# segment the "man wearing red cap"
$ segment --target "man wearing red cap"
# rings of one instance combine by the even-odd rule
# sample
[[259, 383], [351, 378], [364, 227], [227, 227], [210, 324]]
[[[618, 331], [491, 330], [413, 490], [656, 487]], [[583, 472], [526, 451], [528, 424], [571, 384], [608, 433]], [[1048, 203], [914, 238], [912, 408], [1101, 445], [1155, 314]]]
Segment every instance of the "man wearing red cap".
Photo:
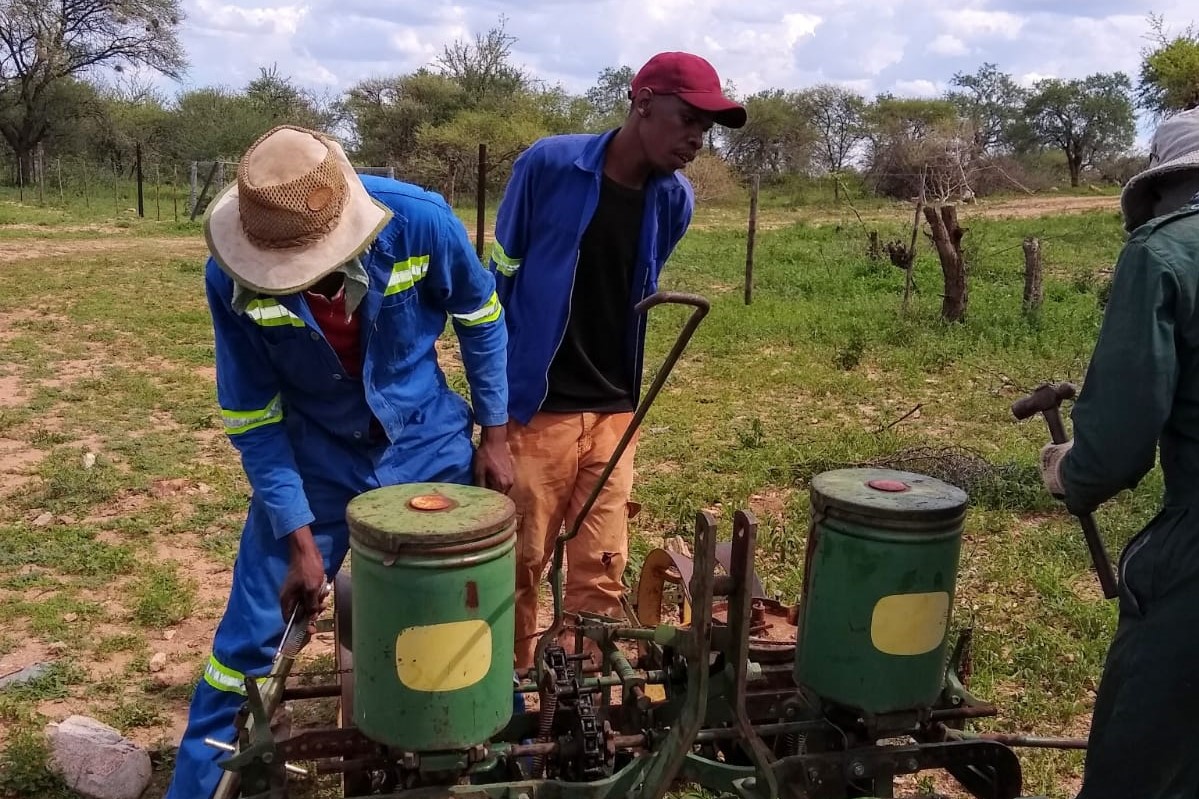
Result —
[[[509, 438], [516, 474], [511, 493], [519, 518], [516, 623], [518, 669], [530, 667], [537, 640], [538, 590], [560, 528], [573, 522], [629, 424], [640, 395], [645, 323], [632, 309], [640, 301], [657, 290], [659, 272], [690, 224], [694, 202], [690, 184], [679, 171], [696, 157], [712, 124], [738, 129], [746, 122], [746, 109], [723, 95], [718, 74], [706, 60], [688, 53], [670, 52], [654, 56], [632, 80], [628, 118], [620, 128], [605, 133], [552, 136], [536, 142], [517, 159], [499, 210], [491, 261], [508, 326]], [[564, 609], [620, 617], [635, 444], [634, 438], [568, 549]]]

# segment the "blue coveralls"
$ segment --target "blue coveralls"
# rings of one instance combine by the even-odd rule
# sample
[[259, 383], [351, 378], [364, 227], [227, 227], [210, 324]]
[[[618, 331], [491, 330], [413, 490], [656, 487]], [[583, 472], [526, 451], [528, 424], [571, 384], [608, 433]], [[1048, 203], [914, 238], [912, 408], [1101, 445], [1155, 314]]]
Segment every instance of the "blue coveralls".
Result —
[[[233, 718], [244, 700], [243, 675], [266, 675], [285, 626], [278, 597], [289, 565], [288, 533], [309, 523], [331, 579], [339, 569], [349, 546], [344, 510], [354, 495], [383, 485], [419, 481], [472, 482], [472, 413], [465, 400], [450, 388], [438, 364], [434, 345], [451, 317], [458, 338], [474, 410], [473, 421], [488, 427], [507, 423], [506, 352], [507, 336], [492, 274], [480, 263], [461, 223], [438, 195], [389, 179], [361, 177], [371, 196], [392, 210], [393, 217], [361, 259], [371, 278], [369, 290], [359, 307], [363, 361], [362, 379], [351, 378], [316, 324], [302, 294], [254, 300], [242, 315], [232, 310], [233, 282], [211, 258], [206, 267], [206, 291], [214, 326], [217, 395], [225, 428], [241, 457], [252, 491], [226, 610], [216, 632], [211, 656], [192, 700], [188, 725], [178, 752], [168, 799], [207, 799], [224, 773], [216, 761], [228, 756], [203, 744], [204, 737], [233, 742]], [[372, 441], [371, 416], [378, 419], [386, 437]]]

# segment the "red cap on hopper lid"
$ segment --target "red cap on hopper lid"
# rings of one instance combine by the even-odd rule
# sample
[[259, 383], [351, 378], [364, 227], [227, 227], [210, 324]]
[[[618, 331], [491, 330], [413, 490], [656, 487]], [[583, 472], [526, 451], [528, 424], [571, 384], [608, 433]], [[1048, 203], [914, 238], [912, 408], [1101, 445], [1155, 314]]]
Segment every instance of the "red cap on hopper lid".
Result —
[[641, 88], [648, 88], [656, 94], [675, 95], [690, 105], [710, 113], [717, 124], [729, 128], [741, 128], [748, 118], [744, 107], [724, 96], [718, 75], [710, 63], [700, 56], [683, 52], [664, 52], [654, 56], [644, 65], [634, 78], [631, 86], [634, 96]]

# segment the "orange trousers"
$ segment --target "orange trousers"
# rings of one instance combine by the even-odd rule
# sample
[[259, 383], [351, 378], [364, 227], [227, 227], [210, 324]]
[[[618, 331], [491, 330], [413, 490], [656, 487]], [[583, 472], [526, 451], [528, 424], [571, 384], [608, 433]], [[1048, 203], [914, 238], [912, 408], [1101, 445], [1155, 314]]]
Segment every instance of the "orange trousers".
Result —
[[[547, 583], [546, 571], [553, 555], [555, 539], [573, 524], [632, 419], [633, 413], [538, 413], [527, 426], [509, 421], [508, 439], [514, 461], [515, 483], [510, 493], [517, 510], [517, 563], [515, 615], [516, 669], [530, 668], [539, 636], [553, 618], [538, 624], [539, 588]], [[621, 600], [624, 590], [621, 578], [627, 562], [629, 503], [638, 433], [630, 442], [577, 534], [565, 547], [564, 611], [584, 611], [624, 618]]]

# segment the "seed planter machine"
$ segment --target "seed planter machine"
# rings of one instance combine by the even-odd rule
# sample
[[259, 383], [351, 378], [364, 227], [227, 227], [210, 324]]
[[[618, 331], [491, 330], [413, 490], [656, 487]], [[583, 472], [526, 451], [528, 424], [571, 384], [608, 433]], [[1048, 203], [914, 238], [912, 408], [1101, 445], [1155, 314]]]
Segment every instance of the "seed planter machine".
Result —
[[[974, 733], [968, 720], [997, 715], [997, 708], [969, 693], [971, 631], [950, 632], [967, 496], [957, 488], [919, 473], [847, 468], [818, 475], [811, 481], [811, 517], [801, 596], [791, 605], [766, 596], [754, 572], [758, 525], [749, 511], [734, 513], [725, 543], [712, 513], [697, 513], [689, 556], [656, 549], [645, 560], [626, 619], [563, 612], [563, 553], [579, 522], [557, 539], [551, 569], [554, 620], [538, 640], [535, 668], [513, 678], [516, 509], [507, 497], [481, 488], [442, 484], [399, 485], [367, 492], [349, 504], [352, 567], [334, 580], [332, 626], [335, 641], [335, 680], [299, 685], [290, 667], [305, 640], [307, 624], [291, 625], [269, 676], [245, 681], [247, 698], [233, 743], [211, 742], [227, 752], [218, 799], [278, 799], [295, 795], [299, 773], [339, 773], [342, 795], [423, 799], [658, 799], [688, 784], [742, 799], [839, 799], [894, 796], [898, 777], [941, 769], [977, 799], [1016, 799], [1024, 794], [1017, 747], [1085, 748], [1085, 741]], [[689, 304], [694, 310], [602, 477], [605, 481], [709, 306], [701, 297], [663, 293], [644, 300], [640, 311], [664, 302]], [[329, 728], [297, 728], [280, 737], [270, 727], [277, 706], [336, 696], [339, 721]]]

